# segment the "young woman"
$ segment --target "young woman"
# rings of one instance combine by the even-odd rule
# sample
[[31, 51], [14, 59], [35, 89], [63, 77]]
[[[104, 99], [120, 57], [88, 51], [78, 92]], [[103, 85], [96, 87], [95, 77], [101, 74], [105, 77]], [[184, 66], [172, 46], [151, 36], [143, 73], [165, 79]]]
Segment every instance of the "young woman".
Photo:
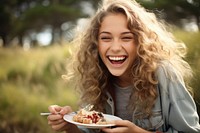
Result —
[[[112, 122], [117, 126], [114, 128], [104, 128], [100, 132], [113, 133], [144, 133], [159, 132], [176, 133], [181, 132], [196, 133], [200, 132], [199, 118], [196, 110], [196, 106], [189, 91], [189, 87], [187, 83], [192, 76], [192, 72], [188, 63], [183, 60], [185, 53], [185, 44], [176, 41], [172, 35], [167, 31], [162, 23], [158, 21], [153, 13], [148, 12], [135, 1], [127, 0], [109, 0], [104, 2], [95, 15], [91, 20], [87, 29], [81, 37], [80, 42], [80, 47], [74, 61], [75, 66], [72, 75], [76, 79], [81, 96], [81, 105], [91, 104], [95, 105], [94, 109], [105, 113], [115, 115], [123, 119]], [[98, 132], [96, 130], [80, 128], [63, 120], [63, 115], [72, 111], [71, 107], [67, 106], [63, 107], [56, 105], [51, 105], [48, 110], [53, 114], [48, 116], [48, 122], [55, 131], [66, 131], [70, 133], [79, 133], [83, 132], [90, 133]]]

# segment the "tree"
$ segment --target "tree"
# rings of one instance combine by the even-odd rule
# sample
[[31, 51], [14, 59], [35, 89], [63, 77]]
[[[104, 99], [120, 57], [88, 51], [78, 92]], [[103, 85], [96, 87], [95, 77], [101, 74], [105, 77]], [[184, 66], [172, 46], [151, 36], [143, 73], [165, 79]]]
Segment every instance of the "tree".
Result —
[[[150, 9], [155, 11], [160, 11], [165, 15], [162, 15], [163, 19], [170, 23], [177, 25], [180, 25], [182, 19], [186, 19], [192, 21], [192, 19], [194, 19], [196, 20], [196, 24], [200, 31], [200, 0], [147, 0], [137, 0], [143, 5], [148, 9]], [[159, 12], [155, 12], [157, 13]]]
[[12, 26], [13, 18], [14, 18], [12, 13], [10, 12], [13, 6], [13, 3], [10, 1], [5, 0], [1, 0], [0, 3], [0, 21], [1, 19], [0, 24], [0, 38], [2, 39], [4, 48], [6, 45], [7, 47], [10, 37], [10, 35], [9, 35], [12, 28]]
[[54, 43], [56, 39], [55, 38], [55, 34], [59, 34], [59, 38], [61, 36], [62, 32], [61, 28], [60, 28], [63, 23], [68, 22], [73, 22], [80, 17], [82, 17], [85, 15], [82, 11], [80, 3], [81, 3], [81, 0], [27, 0], [18, 0], [12, 1], [2, 0], [0, 4], [0, 17], [1, 21], [0, 28], [0, 37], [2, 38], [3, 42], [3, 46], [8, 46], [9, 42], [10, 41], [14, 38], [18, 38], [19, 42], [19, 43], [23, 45], [23, 38], [33, 32], [39, 32], [48, 26], [52, 29], [52, 43]]

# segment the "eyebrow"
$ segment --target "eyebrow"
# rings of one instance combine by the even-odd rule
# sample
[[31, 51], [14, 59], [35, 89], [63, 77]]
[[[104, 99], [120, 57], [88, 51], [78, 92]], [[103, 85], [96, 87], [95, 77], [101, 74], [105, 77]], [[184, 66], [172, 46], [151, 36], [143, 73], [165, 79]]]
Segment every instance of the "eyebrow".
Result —
[[[131, 34], [129, 33], [133, 34], [134, 33], [127, 31], [129, 32], [123, 32], [121, 33], [122, 35], [127, 34]], [[107, 34], [112, 34], [110, 32], [102, 31], [103, 32], [99, 33], [99, 35], [104, 33]]]

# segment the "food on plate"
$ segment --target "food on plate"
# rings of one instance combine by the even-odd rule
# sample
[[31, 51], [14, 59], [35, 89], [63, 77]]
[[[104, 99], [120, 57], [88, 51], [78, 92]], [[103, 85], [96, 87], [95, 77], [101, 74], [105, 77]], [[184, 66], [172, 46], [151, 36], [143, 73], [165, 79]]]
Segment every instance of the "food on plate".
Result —
[[99, 112], [92, 110], [94, 111], [87, 111], [83, 109], [79, 110], [77, 114], [73, 116], [73, 121], [85, 124], [101, 124], [99, 125], [103, 124], [107, 124], [107, 122], [103, 115], [103, 113]]

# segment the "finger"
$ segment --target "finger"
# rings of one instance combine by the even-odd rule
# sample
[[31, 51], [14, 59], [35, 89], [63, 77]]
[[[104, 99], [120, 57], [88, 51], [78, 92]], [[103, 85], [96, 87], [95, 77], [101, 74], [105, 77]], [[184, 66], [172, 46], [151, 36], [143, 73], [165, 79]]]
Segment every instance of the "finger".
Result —
[[50, 121], [49, 119], [48, 124], [51, 125], [57, 125], [62, 123], [66, 121], [62, 119], [53, 121], [52, 120]]
[[51, 115], [50, 115], [46, 118], [50, 121], [53, 121], [63, 119], [63, 116], [58, 114], [53, 114]]
[[132, 123], [133, 125], [133, 123], [127, 120], [114, 120], [116, 121], [111, 121], [113, 125], [114, 123], [116, 126], [125, 127], [130, 126]]
[[59, 112], [61, 112], [59, 111], [63, 108], [57, 105], [52, 105], [48, 107], [48, 108], [50, 112], [55, 114]]
[[69, 113], [72, 112], [72, 108], [70, 106], [66, 106], [64, 107], [60, 110], [60, 114], [64, 115]]
[[114, 128], [103, 128], [102, 131], [108, 133], [115, 133], [124, 132], [125, 133], [127, 129], [127, 127], [116, 127]]

